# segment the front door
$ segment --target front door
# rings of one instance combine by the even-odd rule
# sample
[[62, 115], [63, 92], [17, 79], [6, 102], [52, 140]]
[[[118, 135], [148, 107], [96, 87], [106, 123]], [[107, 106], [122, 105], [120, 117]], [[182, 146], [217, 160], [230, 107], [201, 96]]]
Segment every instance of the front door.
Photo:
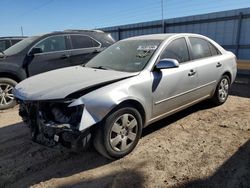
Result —
[[197, 99], [196, 89], [198, 82], [196, 66], [196, 62], [191, 62], [186, 41], [184, 37], [173, 40], [161, 54], [160, 59], [168, 58], [175, 59], [180, 63], [179, 67], [170, 69], [165, 69], [157, 70], [152, 72], [152, 81], [153, 103], [153, 118], [161, 117], [175, 111]]
[[45, 39], [41, 41], [36, 45], [35, 44], [34, 48], [40, 48], [41, 52], [41, 53], [34, 54], [29, 63], [28, 68], [29, 76], [35, 75], [44, 72], [64, 67], [70, 66], [70, 53], [67, 49], [66, 40], [66, 36], [62, 35], [58, 35], [56, 36], [52, 36]]

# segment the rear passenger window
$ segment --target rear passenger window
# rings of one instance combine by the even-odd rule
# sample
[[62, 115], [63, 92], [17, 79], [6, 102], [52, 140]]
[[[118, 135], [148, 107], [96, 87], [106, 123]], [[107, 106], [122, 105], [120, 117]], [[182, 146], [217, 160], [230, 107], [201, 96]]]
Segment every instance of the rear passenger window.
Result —
[[72, 45], [73, 49], [89, 48], [96, 47], [100, 46], [100, 44], [91, 38], [87, 36], [79, 35], [71, 35], [71, 36]]
[[206, 40], [198, 38], [190, 37], [189, 39], [192, 47], [192, 51], [193, 59], [198, 59], [212, 56], [211, 52], [210, 51], [209, 41], [208, 43]]
[[215, 56], [221, 54], [220, 52], [215, 46], [210, 43], [209, 44], [209, 45], [212, 56]]
[[189, 61], [189, 56], [188, 49], [185, 38], [180, 38], [171, 42], [166, 48], [161, 56], [161, 59], [167, 58], [179, 60], [177, 61], [180, 63], [184, 62]]

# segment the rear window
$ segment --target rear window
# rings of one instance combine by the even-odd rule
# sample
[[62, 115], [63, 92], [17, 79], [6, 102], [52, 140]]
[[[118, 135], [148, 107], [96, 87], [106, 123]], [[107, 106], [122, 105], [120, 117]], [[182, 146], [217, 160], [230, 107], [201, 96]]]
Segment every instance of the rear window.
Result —
[[75, 49], [90, 48], [94, 47], [98, 47], [101, 45], [98, 42], [87, 36], [83, 35], [71, 35], [72, 48]]
[[6, 48], [6, 41], [2, 40], [1, 42], [0, 40], [0, 51], [4, 51]]

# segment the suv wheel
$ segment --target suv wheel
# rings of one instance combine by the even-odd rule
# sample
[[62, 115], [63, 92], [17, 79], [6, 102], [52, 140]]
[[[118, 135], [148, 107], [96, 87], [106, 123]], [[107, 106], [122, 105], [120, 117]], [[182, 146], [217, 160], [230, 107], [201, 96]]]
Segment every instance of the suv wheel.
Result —
[[16, 104], [16, 100], [15, 102], [14, 96], [12, 92], [14, 88], [17, 83], [17, 82], [9, 78], [0, 78], [0, 110], [2, 110], [14, 107]]
[[128, 154], [134, 149], [138, 142], [141, 136], [142, 130], [142, 119], [140, 113], [135, 109], [131, 107], [125, 107], [117, 110], [107, 117], [104, 123], [103, 127], [98, 129], [94, 139], [94, 145], [97, 151], [106, 157], [111, 159], [116, 158], [120, 158]]

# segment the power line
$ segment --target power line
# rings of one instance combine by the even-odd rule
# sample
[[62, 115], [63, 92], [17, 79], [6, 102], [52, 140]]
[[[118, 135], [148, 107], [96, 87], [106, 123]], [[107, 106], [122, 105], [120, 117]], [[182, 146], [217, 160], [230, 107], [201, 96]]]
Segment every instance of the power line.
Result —
[[[160, 14], [161, 16], [161, 5], [158, 3], [154, 3], [153, 6], [147, 7], [148, 6], [144, 6], [142, 9], [141, 7], [138, 9], [131, 9], [128, 11], [120, 11], [119, 14], [115, 14], [114, 12], [111, 12], [112, 16], [112, 18], [110, 18], [110, 13], [108, 16], [107, 14], [102, 17], [101, 19], [99, 18], [92, 20], [100, 23], [105, 22], [108, 21], [109, 24], [113, 24], [115, 23], [119, 24], [121, 21], [125, 19], [128, 20], [131, 18], [136, 18], [137, 20], [139, 16], [141, 18], [150, 13], [152, 20], [156, 19], [160, 19], [161, 18]], [[99, 23], [99, 28], [100, 26], [100, 24]]]
[[[168, 2], [168, 6], [166, 9], [166, 7], [163, 3], [163, 7], [165, 8], [163, 11], [163, 16], [166, 15], [166, 11], [165, 13], [164, 10], [173, 10], [173, 6], [177, 10], [185, 8], [187, 10], [182, 10], [181, 14], [180, 16], [178, 15], [174, 17], [178, 17], [187, 16], [191, 15], [188, 13], [195, 13], [200, 12], [198, 13], [202, 14], [211, 10], [218, 7], [218, 4], [216, 4], [217, 0], [213, 0], [209, 1], [211, 2], [209, 6], [205, 8], [198, 8], [204, 5], [202, 4], [204, 3], [193, 3], [185, 4], [179, 3], [178, 5], [174, 5], [170, 6]], [[139, 12], [134, 12], [129, 15], [130, 16], [125, 16], [125, 19], [128, 20], [127, 22], [132, 19], [127, 19], [129, 18], [133, 18], [137, 19], [137, 22], [136, 23], [140, 22], [143, 20], [138, 20], [138, 17], [135, 16], [139, 15], [142, 17], [148, 14], [148, 12], [147, 10], [151, 8], [149, 6], [148, 9], [144, 9]], [[121, 18], [124, 18], [119, 15], [115, 15], [114, 18], [110, 19], [111, 18], [104, 19], [106, 18], [102, 18], [102, 20], [107, 21], [111, 26], [111, 23], [117, 23], [120, 25], [125, 25], [125, 23], [121, 24]], [[233, 2], [235, 3], [230, 3], [223, 7], [224, 11], [225, 10], [231, 6], [233, 6], [237, 4], [237, 2]], [[152, 16], [152, 20], [160, 20], [155, 17]], [[150, 15], [154, 15], [156, 16], [159, 14], [154, 14], [150, 13]], [[165, 17], [170, 18], [171, 18], [171, 15]], [[154, 7], [159, 10], [161, 8]], [[145, 20], [145, 22], [151, 21], [149, 20]], [[154, 13], [155, 12], [151, 9], [153, 11], [150, 11]], [[102, 24], [99, 24], [99, 28], [100, 26]], [[108, 26], [105, 23], [106, 27]], [[142, 13], [145, 12], [145, 14]], [[220, 10], [215, 10], [218, 11]], [[162, 16], [161, 19], [162, 21]]]
[[49, 0], [43, 3], [38, 6], [26, 11], [20, 15], [21, 17], [31, 13], [40, 9], [46, 6], [54, 1], [55, 0]]

